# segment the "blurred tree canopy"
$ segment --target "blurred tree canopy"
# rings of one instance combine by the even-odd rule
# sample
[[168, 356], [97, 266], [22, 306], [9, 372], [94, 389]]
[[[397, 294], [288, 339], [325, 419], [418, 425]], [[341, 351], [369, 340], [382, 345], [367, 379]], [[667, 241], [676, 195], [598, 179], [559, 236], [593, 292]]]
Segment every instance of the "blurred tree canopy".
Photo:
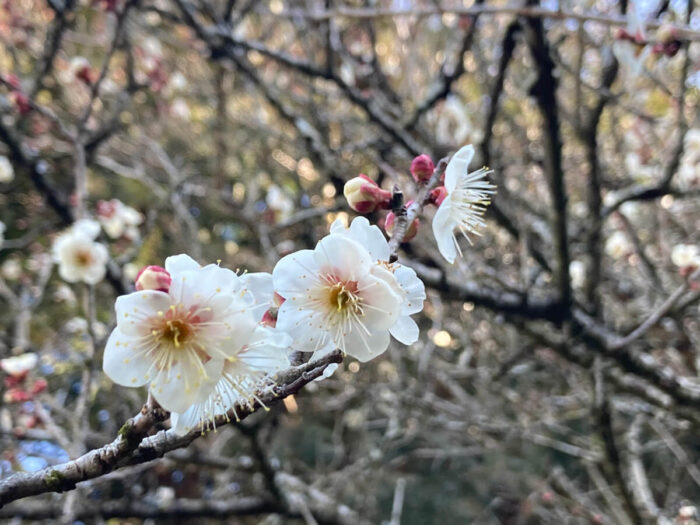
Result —
[[[693, 1], [475, 1], [9, 0], [0, 3], [0, 248], [0, 358], [37, 355], [36, 362], [5, 361], [0, 424], [0, 518], [10, 520], [98, 523], [379, 523], [411, 525], [434, 523], [522, 524], [551, 523], [648, 524], [697, 523], [700, 497], [700, 319], [700, 117], [700, 16]], [[144, 412], [145, 390], [117, 386], [102, 373], [103, 346], [115, 323], [114, 299], [131, 291], [138, 270], [179, 252], [241, 272], [270, 272], [281, 256], [314, 246], [337, 218], [347, 224], [355, 215], [342, 195], [345, 183], [362, 172], [407, 203], [420, 192], [409, 172], [413, 157], [426, 153], [437, 163], [467, 143], [476, 147], [475, 168], [487, 165], [498, 188], [481, 234], [460, 243], [464, 255], [451, 266], [438, 254], [431, 227], [432, 209], [422, 207], [418, 235], [401, 246], [397, 260], [415, 270], [428, 289], [417, 343], [406, 347], [393, 341], [385, 354], [367, 364], [346, 357], [332, 376], [317, 382], [310, 365], [290, 376], [285, 401], [187, 442], [166, 441], [167, 415]], [[109, 257], [105, 279], [95, 285], [65, 283], [51, 258], [52, 244], [58, 234], [86, 215], [98, 218]], [[110, 462], [96, 476], [73, 471], [73, 482], [51, 468], [112, 444]], [[369, 213], [370, 223], [383, 225], [386, 213]], [[302, 368], [309, 354], [295, 356]]]

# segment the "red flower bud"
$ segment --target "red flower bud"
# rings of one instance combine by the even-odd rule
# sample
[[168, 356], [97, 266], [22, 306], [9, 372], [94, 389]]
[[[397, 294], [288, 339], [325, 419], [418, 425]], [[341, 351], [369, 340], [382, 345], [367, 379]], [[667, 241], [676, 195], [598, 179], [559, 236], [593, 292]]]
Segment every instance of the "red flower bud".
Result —
[[382, 189], [371, 179], [367, 175], [361, 174], [346, 182], [343, 193], [347, 200], [350, 207], [355, 211], [362, 214], [371, 213], [378, 209], [388, 209], [392, 198], [391, 192]]
[[23, 93], [19, 91], [13, 91], [11, 94], [11, 98], [18, 112], [22, 115], [26, 115], [32, 110], [32, 106], [30, 101], [28, 97]]
[[92, 85], [95, 80], [95, 75], [91, 67], [87, 66], [80, 67], [75, 73], [75, 77], [83, 82], [87, 85]]
[[168, 292], [172, 281], [170, 274], [162, 267], [150, 265], [144, 268], [137, 275], [135, 282], [135, 287], [137, 291], [146, 290], [155, 290], [164, 292]]
[[9, 86], [15, 90], [19, 91], [21, 88], [21, 86], [19, 78], [14, 74], [10, 73], [10, 74], [5, 75], [4, 80]]
[[[408, 242], [413, 239], [416, 235], [418, 231], [419, 225], [419, 219], [416, 217], [408, 228], [402, 242]], [[393, 235], [396, 217], [393, 212], [389, 212], [386, 217], [384, 223], [384, 228], [387, 234], [390, 238]], [[406, 206], [410, 206], [413, 201], [409, 201]]]
[[447, 196], [448, 192], [444, 186], [439, 186], [431, 191], [429, 197], [429, 203], [439, 207]]
[[38, 378], [34, 383], [32, 387], [31, 392], [33, 394], [37, 394], [43, 391], [47, 388], [48, 384], [46, 380], [42, 378]]
[[424, 154], [416, 157], [412, 160], [410, 171], [416, 183], [423, 184], [427, 182], [431, 177], [435, 168], [433, 161], [428, 155]]

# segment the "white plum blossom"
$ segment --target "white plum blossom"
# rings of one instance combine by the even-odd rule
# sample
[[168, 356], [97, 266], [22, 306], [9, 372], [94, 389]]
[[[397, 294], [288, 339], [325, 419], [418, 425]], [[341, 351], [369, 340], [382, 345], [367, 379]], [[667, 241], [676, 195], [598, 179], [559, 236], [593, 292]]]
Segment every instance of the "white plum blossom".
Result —
[[415, 336], [409, 323], [404, 323], [405, 312], [415, 308], [405, 304], [408, 292], [401, 287], [395, 268], [388, 264], [388, 246], [384, 254], [386, 242], [378, 229], [363, 228], [358, 221], [356, 239], [365, 234], [368, 243], [363, 245], [346, 232], [332, 233], [319, 241], [314, 250], [303, 250], [289, 255], [280, 260], [273, 271], [274, 290], [286, 300], [278, 309], [276, 327], [292, 336], [295, 349], [320, 354], [336, 348], [364, 363], [384, 352], [388, 346], [391, 334], [402, 342], [413, 342]]
[[9, 159], [5, 156], [0, 155], [0, 183], [7, 183], [11, 182], [14, 178], [14, 170], [12, 165]]
[[59, 264], [59, 274], [62, 279], [72, 283], [81, 281], [93, 285], [101, 281], [105, 276], [108, 259], [108, 252], [106, 246], [93, 240], [99, 235], [100, 227], [98, 223], [89, 219], [83, 219], [78, 221], [68, 230], [57, 237], [53, 244], [52, 250], [54, 261]]
[[418, 326], [410, 316], [421, 311], [426, 297], [424, 284], [417, 276], [414, 270], [398, 263], [389, 263], [390, 253], [389, 245], [381, 231], [376, 225], [371, 225], [365, 217], [356, 217], [348, 229], [341, 220], [337, 218], [331, 226], [330, 233], [344, 235], [364, 246], [378, 265], [389, 269], [394, 275], [403, 293], [403, 299], [400, 314], [396, 323], [390, 330], [391, 335], [403, 344], [410, 345], [417, 341], [419, 334]]
[[633, 248], [631, 243], [624, 232], [620, 231], [616, 231], [610, 235], [605, 244], [605, 252], [614, 259], [618, 259], [629, 254]]
[[186, 254], [166, 258], [165, 269], [172, 277], [172, 284], [167, 292], [156, 290], [142, 290], [118, 298], [116, 302], [117, 325], [106, 344], [103, 367], [107, 375], [115, 382], [124, 386], [138, 387], [148, 384], [151, 393], [166, 410], [184, 413], [193, 405], [205, 402], [224, 373], [226, 363], [235, 363], [242, 348], [251, 343], [256, 324], [250, 309], [251, 299], [242, 287], [239, 277], [233, 272], [213, 264], [202, 267]]
[[700, 267], [700, 247], [697, 245], [683, 244], [679, 244], [674, 246], [671, 253], [671, 259], [674, 265], [680, 268]]
[[486, 225], [482, 217], [491, 201], [491, 197], [495, 192], [496, 187], [484, 178], [493, 171], [486, 168], [482, 168], [474, 172], [469, 172], [468, 167], [474, 155], [474, 148], [471, 144], [463, 147], [451, 158], [445, 171], [445, 187], [447, 195], [440, 205], [432, 221], [433, 232], [440, 252], [449, 263], [454, 263], [457, 253], [462, 254], [455, 234], [456, 229], [471, 243], [468, 233], [479, 235], [477, 229]]
[[35, 368], [38, 362], [38, 357], [36, 353], [30, 352], [7, 358], [0, 360], [0, 368], [6, 373], [12, 376], [22, 376], [33, 368]]
[[235, 407], [236, 403], [246, 404], [252, 407], [254, 402], [259, 400], [255, 393], [258, 388], [265, 385], [265, 379], [272, 381], [273, 374], [290, 366], [287, 351], [292, 341], [290, 336], [273, 328], [257, 325], [250, 341], [225, 361], [223, 371], [217, 382], [212, 378], [210, 385], [211, 393], [205, 400], [194, 404], [182, 413], [175, 412], [171, 413], [171, 424], [177, 434], [182, 435], [196, 428], [205, 429], [210, 425], [216, 416], [223, 415], [232, 409], [237, 420]]

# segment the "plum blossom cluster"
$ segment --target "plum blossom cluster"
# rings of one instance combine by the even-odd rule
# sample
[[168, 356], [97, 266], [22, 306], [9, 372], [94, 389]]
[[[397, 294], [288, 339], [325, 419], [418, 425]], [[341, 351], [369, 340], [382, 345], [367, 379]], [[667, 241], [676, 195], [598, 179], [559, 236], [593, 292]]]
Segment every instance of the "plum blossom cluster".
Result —
[[164, 267], [150, 266], [143, 269], [136, 279], [135, 292], [118, 298], [115, 304], [117, 323], [105, 347], [103, 369], [116, 384], [132, 387], [147, 386], [154, 399], [171, 414], [172, 426], [178, 434], [208, 427], [216, 416], [232, 414], [239, 403], [252, 405], [257, 400], [256, 391], [272, 384], [275, 372], [290, 366], [289, 355], [294, 351], [310, 352], [317, 358], [337, 348], [362, 361], [367, 361], [387, 350], [391, 336], [405, 344], [411, 344], [418, 339], [418, 326], [409, 316], [422, 310], [425, 297], [424, 286], [413, 270], [396, 263], [389, 263], [389, 245], [380, 229], [363, 218], [356, 218], [348, 229], [338, 220], [313, 250], [298, 251], [281, 259], [271, 274], [255, 273], [239, 275], [216, 264], [202, 266], [185, 254], [167, 258]]
[[618, 60], [626, 66], [633, 77], [638, 77], [643, 73], [646, 60], [651, 56], [658, 57], [664, 56], [673, 58], [681, 48], [681, 42], [677, 31], [671, 24], [663, 24], [657, 30], [653, 41], [647, 35], [646, 25], [641, 16], [636, 2], [630, 2], [627, 14], [628, 23], [626, 28], [619, 28], [615, 36], [616, 40], [613, 45], [613, 52]]
[[140, 212], [116, 199], [106, 201], [102, 200], [97, 203], [97, 213], [98, 219], [103, 229], [108, 236], [113, 239], [124, 237], [131, 240], [137, 240], [139, 237], [139, 226], [143, 221], [143, 217]]
[[[471, 235], [479, 235], [479, 230], [485, 226], [483, 216], [497, 188], [485, 178], [493, 172], [485, 167], [472, 172], [469, 171], [469, 165], [473, 159], [475, 153], [473, 145], [466, 145], [453, 155], [443, 174], [437, 173], [433, 160], [426, 154], [415, 157], [411, 163], [410, 172], [416, 184], [420, 187], [430, 183], [434, 176], [440, 175], [440, 185], [430, 191], [425, 201], [421, 203], [407, 202], [404, 210], [414, 205], [433, 205], [438, 207], [432, 222], [432, 229], [440, 252], [451, 265], [457, 256], [462, 254], [456, 234], [460, 234], [472, 245]], [[392, 193], [379, 187], [380, 186], [366, 175], [362, 174], [345, 183], [344, 194], [351, 208], [359, 213], [365, 214], [384, 209], [390, 209], [394, 206]], [[419, 227], [419, 218], [414, 218], [409, 226], [402, 240], [409, 241], [417, 234]], [[393, 233], [396, 216], [392, 209], [384, 220], [385, 230], [390, 237]]]

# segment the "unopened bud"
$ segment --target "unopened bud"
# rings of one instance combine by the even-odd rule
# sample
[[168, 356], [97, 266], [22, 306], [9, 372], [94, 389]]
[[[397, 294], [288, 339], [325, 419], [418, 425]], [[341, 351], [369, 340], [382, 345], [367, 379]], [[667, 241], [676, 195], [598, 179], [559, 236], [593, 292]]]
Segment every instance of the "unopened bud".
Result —
[[429, 203], [439, 207], [447, 196], [448, 192], [444, 186], [439, 186], [431, 191], [429, 195]]
[[[407, 230], [401, 242], [408, 242], [413, 239], [416, 235], [418, 231], [419, 225], [419, 219], [415, 218], [410, 225]], [[395, 214], [393, 212], [389, 212], [386, 217], [384, 223], [384, 228], [386, 232], [389, 237], [393, 236], [396, 218]], [[406, 205], [410, 206], [411, 202]]]
[[347, 200], [350, 207], [355, 211], [362, 214], [370, 213], [380, 209], [388, 209], [392, 196], [391, 192], [382, 189], [371, 179], [367, 175], [361, 174], [346, 182], [343, 193]]
[[48, 385], [47, 381], [43, 378], [38, 378], [34, 383], [31, 390], [31, 393], [35, 395], [42, 392], [46, 389]]
[[70, 69], [74, 77], [88, 85], [91, 85], [94, 81], [94, 74], [89, 61], [83, 57], [75, 57], [71, 60]]
[[26, 115], [31, 111], [32, 107], [31, 103], [28, 97], [23, 93], [19, 91], [13, 91], [11, 94], [11, 98], [18, 112], [22, 115]]
[[416, 183], [423, 184], [427, 182], [431, 177], [435, 168], [433, 161], [428, 155], [423, 154], [414, 158], [411, 164], [410, 171]]
[[143, 268], [138, 274], [135, 281], [135, 287], [137, 291], [148, 290], [153, 290], [165, 292], [168, 292], [172, 281], [171, 275], [162, 267], [151, 265]]

